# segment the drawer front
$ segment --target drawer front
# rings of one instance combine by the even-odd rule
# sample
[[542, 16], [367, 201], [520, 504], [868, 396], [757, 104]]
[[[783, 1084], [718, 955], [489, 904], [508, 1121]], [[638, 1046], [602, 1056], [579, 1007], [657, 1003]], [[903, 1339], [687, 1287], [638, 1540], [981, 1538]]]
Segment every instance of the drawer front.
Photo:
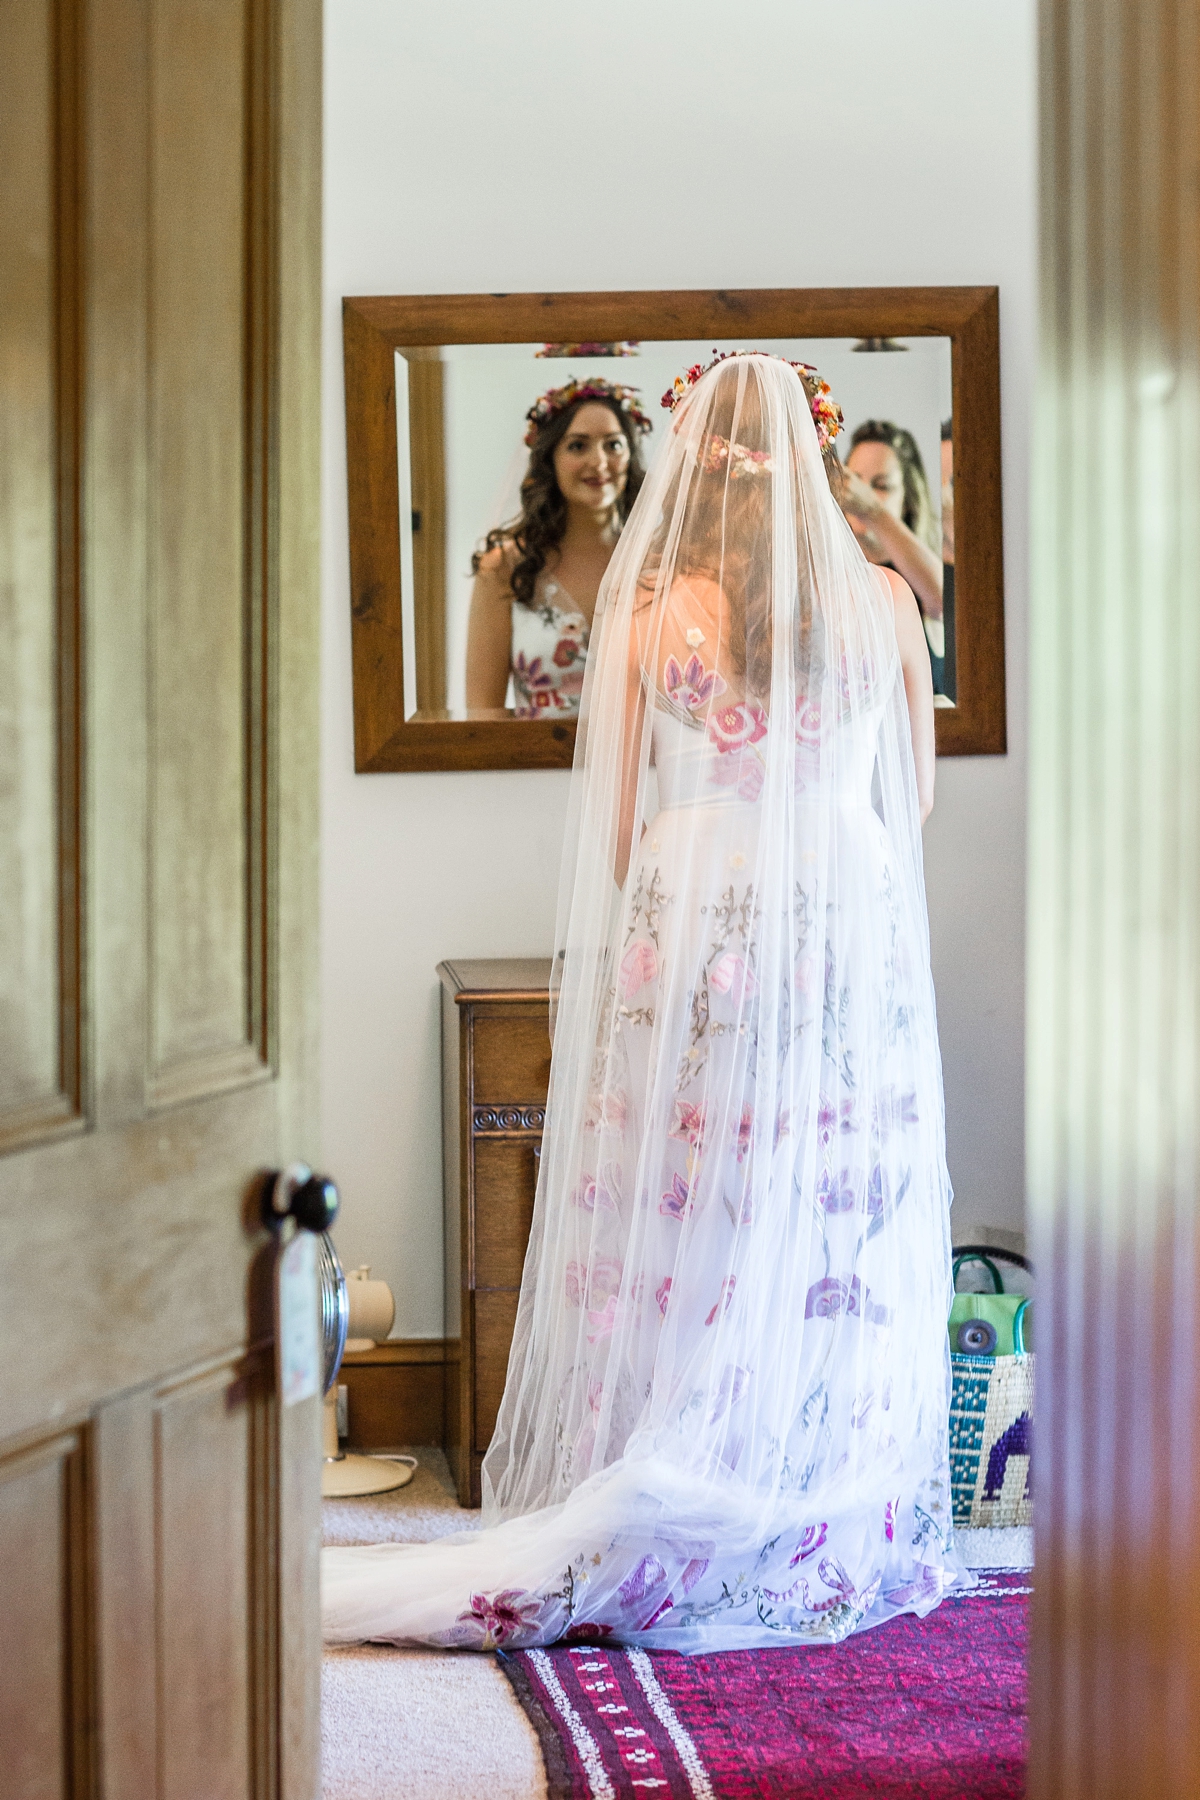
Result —
[[471, 1057], [471, 1096], [473, 1104], [544, 1103], [548, 1087], [550, 1064], [550, 1044], [547, 1006], [539, 1002], [502, 1005], [477, 1004], [470, 1007]]
[[503, 1393], [519, 1298], [517, 1289], [477, 1290], [471, 1296], [473, 1314], [475, 1363], [473, 1447], [481, 1455], [490, 1444]]
[[520, 1285], [532, 1218], [536, 1183], [538, 1138], [517, 1135], [475, 1136], [474, 1149], [475, 1211], [474, 1230], [475, 1267], [473, 1284], [479, 1288], [508, 1288]]

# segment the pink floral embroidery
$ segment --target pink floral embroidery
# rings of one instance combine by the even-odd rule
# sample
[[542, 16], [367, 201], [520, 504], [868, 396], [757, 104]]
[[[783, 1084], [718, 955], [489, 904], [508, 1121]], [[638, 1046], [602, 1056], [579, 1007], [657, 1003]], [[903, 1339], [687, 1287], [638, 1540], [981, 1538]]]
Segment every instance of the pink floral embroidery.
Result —
[[587, 1314], [588, 1325], [587, 1336], [589, 1344], [594, 1345], [603, 1339], [611, 1337], [616, 1321], [618, 1297], [614, 1294], [609, 1296], [602, 1308], [598, 1310], [589, 1310]]
[[665, 1277], [660, 1283], [656, 1291], [656, 1300], [660, 1314], [665, 1320], [672, 1283], [671, 1277]]
[[753, 971], [742, 957], [732, 952], [727, 952], [718, 959], [709, 975], [709, 987], [720, 993], [729, 995], [735, 1005], [740, 1005], [744, 999], [752, 998], [757, 990], [757, 984]]
[[708, 732], [720, 753], [729, 754], [759, 742], [767, 733], [768, 720], [764, 709], [756, 703], [743, 702], [730, 705], [709, 713]]
[[565, 1292], [569, 1305], [586, 1304], [590, 1310], [602, 1310], [608, 1301], [619, 1293], [623, 1272], [623, 1263], [615, 1257], [599, 1256], [589, 1265], [576, 1261], [568, 1262], [565, 1271]]
[[607, 1090], [601, 1094], [592, 1096], [584, 1122], [584, 1129], [591, 1131], [609, 1130], [620, 1131], [624, 1129], [627, 1118], [627, 1097], [622, 1090]]
[[816, 989], [817, 959], [811, 956], [798, 960], [795, 966], [794, 981], [796, 992], [805, 999], [813, 998]]
[[537, 1597], [517, 1589], [507, 1589], [494, 1595], [476, 1594], [471, 1596], [469, 1609], [458, 1616], [458, 1623], [476, 1625], [482, 1629], [481, 1650], [491, 1650], [509, 1641], [535, 1624], [541, 1609], [541, 1602]]
[[671, 1190], [663, 1194], [659, 1208], [661, 1214], [681, 1221], [691, 1210], [690, 1190], [687, 1181], [677, 1172], [673, 1177]]
[[636, 939], [625, 953], [620, 965], [619, 980], [622, 997], [627, 1002], [647, 983], [655, 979], [658, 972], [657, 954], [652, 943], [645, 939]]
[[828, 1527], [826, 1521], [819, 1524], [807, 1527], [788, 1566], [793, 1568], [816, 1553], [826, 1542]]
[[828, 1146], [837, 1132], [850, 1133], [857, 1129], [853, 1119], [854, 1103], [853, 1098], [842, 1101], [839, 1106], [822, 1093], [819, 1100], [817, 1124], [818, 1137], [823, 1146]]
[[734, 1139], [737, 1160], [739, 1163], [743, 1161], [751, 1145], [753, 1130], [754, 1117], [752, 1107], [746, 1106], [742, 1111], [740, 1120], [735, 1130]]
[[806, 1296], [805, 1318], [836, 1318], [847, 1307], [848, 1291], [845, 1283], [835, 1277], [824, 1277], [810, 1287]]
[[594, 1179], [585, 1175], [572, 1196], [572, 1202], [586, 1212], [602, 1211], [617, 1212], [620, 1195], [620, 1183], [621, 1171], [619, 1165], [611, 1161], [605, 1164], [598, 1177]]
[[706, 1326], [711, 1326], [717, 1319], [720, 1314], [727, 1312], [731, 1303], [736, 1285], [736, 1276], [729, 1275], [722, 1283], [719, 1297], [717, 1303], [713, 1306], [705, 1320]]
[[620, 1585], [619, 1590], [623, 1605], [628, 1606], [643, 1600], [651, 1589], [659, 1585], [666, 1577], [666, 1571], [660, 1560], [652, 1555], [645, 1555], [626, 1580]]
[[739, 798], [749, 803], [755, 803], [760, 797], [765, 777], [764, 765], [758, 752], [750, 748], [738, 756], [718, 756], [711, 769], [710, 778], [714, 786], [727, 787], [736, 787]]
[[565, 1295], [569, 1304], [575, 1306], [581, 1305], [586, 1272], [585, 1267], [575, 1260], [566, 1264], [565, 1277]]
[[701, 1106], [676, 1100], [672, 1125], [669, 1129], [669, 1137], [685, 1140], [695, 1148], [699, 1148], [702, 1143], [706, 1127], [705, 1109]]
[[894, 1532], [899, 1498], [898, 1496], [886, 1502], [884, 1512], [884, 1525], [886, 1541], [890, 1543], [894, 1541]]
[[683, 669], [673, 655], [668, 658], [664, 671], [664, 687], [669, 698], [678, 706], [689, 711], [694, 711], [725, 691], [726, 684], [718, 672], [706, 670], [698, 655], [693, 654]]

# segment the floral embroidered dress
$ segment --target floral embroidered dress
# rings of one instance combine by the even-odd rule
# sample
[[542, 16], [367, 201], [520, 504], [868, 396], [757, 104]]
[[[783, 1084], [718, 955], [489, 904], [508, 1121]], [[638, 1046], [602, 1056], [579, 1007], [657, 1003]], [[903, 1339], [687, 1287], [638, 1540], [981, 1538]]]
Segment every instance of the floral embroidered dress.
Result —
[[554, 1056], [538, 1193], [504, 1400], [484, 1468], [484, 1530], [437, 1544], [326, 1551], [323, 1593], [327, 1636], [487, 1648], [578, 1638], [698, 1651], [775, 1644], [827, 1644], [904, 1612], [927, 1612], [963, 1576], [953, 1555], [948, 1468], [949, 1186], [910, 732], [887, 578], [869, 568], [830, 496], [799, 379], [775, 359], [749, 357], [704, 375], [630, 516], [599, 605], [581, 721], [560, 915]]
[[579, 712], [589, 638], [588, 620], [563, 586], [543, 571], [536, 585], [532, 607], [513, 601], [511, 670], [514, 700], [514, 717], [533, 718], [551, 712], [574, 716]]

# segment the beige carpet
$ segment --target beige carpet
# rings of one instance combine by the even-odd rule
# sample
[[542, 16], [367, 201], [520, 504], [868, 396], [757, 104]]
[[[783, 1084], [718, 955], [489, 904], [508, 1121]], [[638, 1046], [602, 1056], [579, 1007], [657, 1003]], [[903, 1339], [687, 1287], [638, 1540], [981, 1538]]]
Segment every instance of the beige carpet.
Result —
[[[536, 1737], [492, 1656], [363, 1646], [329, 1649], [323, 1660], [322, 1705], [323, 1800], [546, 1800], [546, 1779]], [[456, 1530], [479, 1527], [479, 1513], [459, 1509], [441, 1450], [413, 1448], [420, 1465], [407, 1487], [382, 1496], [323, 1502], [323, 1539], [328, 1545], [401, 1541], [424, 1542]]]

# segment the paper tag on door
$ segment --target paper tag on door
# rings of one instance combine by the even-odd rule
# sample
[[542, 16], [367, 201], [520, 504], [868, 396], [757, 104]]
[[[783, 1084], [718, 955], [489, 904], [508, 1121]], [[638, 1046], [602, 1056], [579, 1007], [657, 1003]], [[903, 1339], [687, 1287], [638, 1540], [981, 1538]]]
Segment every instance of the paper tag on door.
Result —
[[279, 1370], [279, 1390], [283, 1405], [291, 1405], [318, 1395], [321, 1391], [323, 1362], [321, 1339], [318, 1327], [318, 1301], [316, 1271], [317, 1238], [314, 1234], [301, 1228], [279, 1254], [277, 1269], [277, 1339]]

